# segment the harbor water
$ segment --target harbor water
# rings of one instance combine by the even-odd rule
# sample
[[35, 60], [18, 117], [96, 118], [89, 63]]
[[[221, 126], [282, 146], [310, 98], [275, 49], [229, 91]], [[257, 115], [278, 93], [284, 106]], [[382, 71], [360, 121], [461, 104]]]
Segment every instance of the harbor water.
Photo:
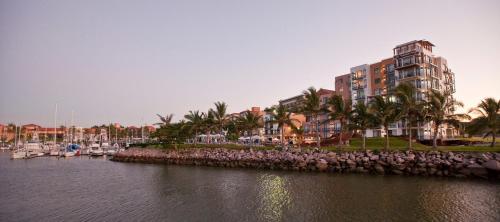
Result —
[[500, 184], [496, 181], [467, 180], [463, 179], [368, 175], [362, 174], [338, 174], [277, 171], [249, 169], [235, 169], [208, 167], [162, 165], [112, 162], [104, 158], [75, 157], [69, 158], [43, 157], [26, 160], [10, 160], [8, 152], [0, 152], [0, 221], [274, 221], [483, 221], [500, 221]]

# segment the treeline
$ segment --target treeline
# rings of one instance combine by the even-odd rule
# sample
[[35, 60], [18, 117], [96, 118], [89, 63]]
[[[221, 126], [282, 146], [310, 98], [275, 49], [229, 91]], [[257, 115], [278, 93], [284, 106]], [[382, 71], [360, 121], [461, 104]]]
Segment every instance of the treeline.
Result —
[[[479, 134], [493, 137], [491, 146], [495, 146], [495, 139], [500, 130], [500, 101], [493, 98], [485, 98], [479, 105], [468, 112], [459, 114], [455, 113], [458, 107], [463, 107], [462, 103], [458, 101], [448, 92], [442, 92], [435, 90], [430, 90], [421, 99], [421, 95], [417, 95], [417, 90], [413, 85], [406, 83], [401, 83], [387, 96], [376, 96], [371, 98], [367, 104], [363, 101], [353, 104], [350, 99], [344, 99], [339, 95], [333, 95], [324, 105], [320, 100], [320, 95], [313, 86], [303, 91], [304, 100], [301, 106], [291, 111], [282, 105], [278, 105], [264, 109], [270, 116], [270, 122], [277, 124], [281, 132], [281, 143], [284, 144], [284, 126], [287, 125], [291, 127], [298, 140], [302, 141], [304, 134], [304, 128], [293, 118], [292, 113], [299, 113], [309, 117], [312, 124], [318, 125], [325, 122], [334, 121], [340, 122], [339, 147], [343, 144], [342, 135], [355, 131], [360, 132], [363, 139], [362, 145], [365, 149], [366, 130], [370, 129], [381, 128], [388, 132], [390, 125], [400, 121], [408, 131], [408, 148], [412, 150], [413, 129], [422, 124], [430, 123], [433, 129], [433, 147], [437, 148], [438, 129], [445, 124], [464, 130], [471, 134]], [[159, 129], [152, 135], [165, 144], [180, 144], [190, 139], [196, 144], [198, 136], [202, 134], [207, 135], [215, 134], [226, 135], [225, 140], [235, 141], [241, 136], [252, 136], [256, 134], [258, 129], [263, 127], [264, 123], [260, 114], [247, 111], [237, 116], [227, 115], [227, 104], [223, 102], [216, 102], [213, 109], [209, 109], [207, 112], [189, 111], [180, 122], [172, 122], [172, 114], [164, 116], [158, 115], [161, 122], [157, 123]], [[319, 127], [313, 127], [318, 148], [321, 144]], [[388, 133], [386, 133], [384, 148], [389, 149], [390, 143]], [[463, 122], [472, 118], [469, 114], [477, 114], [477, 117], [464, 126]], [[204, 143], [210, 143], [210, 137], [206, 135]], [[322, 115], [328, 116], [327, 120], [320, 120]]]

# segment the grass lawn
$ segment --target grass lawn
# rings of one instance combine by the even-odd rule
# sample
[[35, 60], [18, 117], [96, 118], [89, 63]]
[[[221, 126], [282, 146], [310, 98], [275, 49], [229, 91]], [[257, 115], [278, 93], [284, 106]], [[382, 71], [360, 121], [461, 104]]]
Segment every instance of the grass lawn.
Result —
[[[500, 145], [496, 145], [495, 147], [483, 146], [439, 146], [438, 149], [440, 151], [451, 151], [474, 152], [500, 152]], [[390, 146], [390, 150], [399, 150], [403, 151], [407, 150], [408, 141], [404, 139], [397, 137], [390, 137], [389, 142]], [[384, 138], [366, 138], [366, 145], [367, 149], [374, 150], [382, 150], [384, 146]], [[361, 150], [362, 138], [355, 138], [350, 140], [350, 146], [344, 146], [341, 150], [348, 151], [352, 151]], [[412, 145], [414, 150], [419, 150], [423, 151], [432, 150], [432, 146], [428, 146], [418, 143], [414, 142]], [[322, 147], [322, 149], [337, 151], [338, 150], [337, 146], [330, 146], [326, 147]]]
[[[438, 151], [449, 151], [472, 152], [500, 152], [500, 145], [496, 145], [495, 147], [483, 146], [439, 146]], [[247, 145], [231, 144], [178, 144], [177, 149], [217, 148], [235, 149], [238, 150], [251, 148]], [[407, 151], [407, 140], [397, 137], [390, 137], [389, 141], [390, 145], [390, 150], [394, 150]], [[366, 138], [366, 147], [370, 150], [383, 150], [384, 144], [384, 138]], [[362, 142], [361, 138], [355, 138], [350, 140], [350, 145], [342, 147], [342, 151], [360, 151]], [[428, 146], [415, 142], [412, 144], [414, 150], [425, 151], [433, 150], [432, 146]], [[148, 145], [142, 146], [148, 148], [171, 149], [176, 147], [172, 144], [165, 146], [157, 144], [155, 145]], [[276, 148], [273, 146], [252, 146], [252, 150], [271, 150]], [[336, 145], [330, 146], [320, 147], [324, 150], [339, 151]], [[312, 146], [307, 148], [313, 148]]]

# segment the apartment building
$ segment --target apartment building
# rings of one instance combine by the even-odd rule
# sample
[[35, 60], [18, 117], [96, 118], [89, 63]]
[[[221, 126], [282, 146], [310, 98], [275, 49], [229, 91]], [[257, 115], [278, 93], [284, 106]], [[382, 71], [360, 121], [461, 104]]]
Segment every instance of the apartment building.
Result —
[[[315, 138], [317, 130], [320, 134], [320, 138], [327, 138], [332, 136], [336, 129], [335, 125], [335, 121], [328, 121], [329, 117], [327, 113], [321, 113], [316, 121], [313, 121], [312, 116], [307, 115], [305, 124], [304, 122], [304, 127], [305, 135], [313, 140]], [[334, 90], [319, 88], [318, 93], [319, 97], [321, 106], [326, 106], [330, 98], [335, 94]]]
[[352, 99], [351, 98], [351, 73], [347, 73], [349, 74], [346, 74], [338, 76], [335, 77], [335, 92], [339, 95], [341, 95], [344, 100]]
[[[357, 66], [351, 68], [350, 79], [350, 98], [354, 104], [360, 101], [368, 103], [372, 97], [379, 95], [384, 96], [390, 95], [396, 86], [402, 83], [408, 83], [414, 85], [416, 89], [416, 97], [420, 100], [425, 100], [426, 94], [432, 89], [437, 90], [442, 92], [447, 91], [453, 93], [455, 92], [455, 76], [449, 67], [446, 59], [442, 57], [434, 55], [433, 50], [434, 44], [426, 40], [417, 40], [401, 44], [393, 48], [393, 56], [382, 60], [372, 64], [365, 64]], [[405, 124], [401, 121], [390, 125], [389, 133], [379, 129], [368, 130], [367, 137], [382, 136], [388, 133], [391, 135], [406, 135], [409, 129], [405, 128]], [[428, 123], [412, 128], [418, 139], [430, 139], [433, 131], [431, 124]], [[446, 138], [456, 136], [458, 132], [450, 126], [442, 126], [439, 131], [440, 138]], [[347, 78], [343, 75], [335, 78], [335, 89], [346, 88], [345, 82], [339, 80]], [[349, 93], [341, 92], [344, 98]]]

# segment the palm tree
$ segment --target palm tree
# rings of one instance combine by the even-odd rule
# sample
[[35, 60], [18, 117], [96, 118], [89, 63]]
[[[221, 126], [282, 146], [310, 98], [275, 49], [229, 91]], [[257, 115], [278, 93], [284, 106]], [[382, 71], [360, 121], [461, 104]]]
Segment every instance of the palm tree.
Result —
[[254, 130], [259, 128], [263, 125], [261, 120], [261, 116], [257, 114], [255, 114], [249, 111], [247, 111], [246, 114], [243, 115], [238, 118], [238, 122], [241, 128], [247, 130], [245, 131], [250, 132], [251, 145], [252, 144], [253, 146], [253, 140], [252, 138]]
[[303, 141], [304, 137], [304, 127], [302, 126], [298, 127], [292, 124], [291, 126], [292, 132], [296, 135], [298, 142], [297, 141], [299, 149], [301, 148], [301, 145]]
[[218, 125], [218, 129], [220, 133], [221, 137], [223, 134], [223, 129], [225, 125], [228, 121], [228, 117], [226, 112], [227, 108], [227, 104], [224, 102], [216, 102], [215, 104], [214, 102], [215, 108], [215, 109], [213, 113], [214, 119], [217, 125]]
[[[305, 100], [303, 105], [300, 110], [303, 113], [307, 116], [311, 116], [311, 123], [315, 124], [316, 125], [315, 129], [315, 133], [317, 138], [317, 147], [319, 148], [321, 143], [320, 139], [319, 128], [319, 116], [323, 111], [323, 107], [321, 106], [320, 97], [317, 90], [313, 87], [311, 87], [304, 91], [303, 90], [303, 95]], [[313, 128], [312, 125], [311, 128]]]
[[463, 107], [463, 103], [458, 101], [453, 98], [449, 92], [442, 93], [436, 90], [431, 90], [428, 94], [428, 99], [425, 106], [425, 111], [426, 119], [432, 122], [434, 127], [433, 138], [433, 148], [437, 149], [437, 138], [439, 127], [443, 124], [447, 124], [459, 128], [460, 119], [466, 119], [470, 118], [467, 114], [454, 114], [456, 107]]
[[271, 123], [277, 123], [279, 128], [280, 128], [281, 138], [280, 136], [282, 146], [284, 146], [284, 129], [286, 125], [294, 127], [295, 125], [293, 124], [301, 123], [296, 119], [291, 117], [292, 113], [288, 111], [286, 107], [281, 104], [280, 105], [271, 107], [271, 108], [265, 110], [270, 113], [271, 119]]
[[412, 126], [420, 120], [422, 116], [423, 106], [423, 101], [417, 99], [415, 86], [408, 83], [402, 83], [395, 88], [395, 94], [398, 98], [399, 106], [401, 109], [401, 114], [407, 125], [407, 129], [409, 128], [408, 133], [409, 131], [408, 149], [411, 150], [412, 148]]
[[163, 116], [159, 114], [156, 115], [159, 117], [159, 118], [161, 122], [153, 124], [155, 125], [159, 125], [160, 127], [162, 126], [166, 126], [171, 124], [173, 116], [173, 114], [170, 114]]
[[206, 134], [206, 142], [208, 145], [211, 141], [211, 140], [210, 136], [212, 132], [217, 126], [215, 123], [214, 112], [216, 112], [211, 109], [208, 109], [210, 110], [206, 113], [202, 113], [202, 127]]
[[339, 148], [342, 144], [342, 138], [344, 131], [348, 130], [348, 128], [347, 124], [351, 117], [352, 111], [352, 102], [349, 100], [344, 101], [341, 95], [333, 95], [328, 101], [328, 106], [326, 110], [328, 113], [329, 117], [327, 121], [333, 120], [337, 120], [341, 123], [341, 128], [339, 136], [339, 144], [338, 142]]
[[389, 124], [396, 122], [398, 118], [398, 113], [396, 108], [396, 104], [389, 99], [389, 97], [375, 96], [372, 100], [370, 104], [369, 111], [373, 115], [376, 125], [383, 126], [385, 133], [385, 138], [384, 149], [387, 151], [389, 148], [389, 134], [388, 132]]
[[360, 101], [354, 106], [354, 108], [352, 111], [351, 121], [350, 128], [354, 129], [361, 130], [362, 134], [362, 149], [366, 151], [366, 130], [371, 127], [374, 126], [374, 117], [369, 111], [367, 107], [364, 102]]
[[187, 120], [186, 125], [190, 130], [190, 131], [195, 133], [195, 138], [194, 143], [196, 146], [197, 142], [197, 137], [199, 132], [203, 127], [203, 114], [199, 114], [201, 113], [197, 110], [195, 111], [188, 111], [190, 112], [183, 117]]
[[500, 133], [500, 100], [498, 101], [493, 98], [487, 98], [482, 100], [480, 104], [475, 108], [472, 109], [468, 112], [472, 113], [476, 113], [480, 116], [471, 121], [469, 128], [468, 126], [468, 131], [473, 134], [478, 133], [485, 133], [484, 137], [492, 136], [492, 141], [490, 145], [492, 147], [494, 147], [496, 143], [496, 137], [497, 133]]

